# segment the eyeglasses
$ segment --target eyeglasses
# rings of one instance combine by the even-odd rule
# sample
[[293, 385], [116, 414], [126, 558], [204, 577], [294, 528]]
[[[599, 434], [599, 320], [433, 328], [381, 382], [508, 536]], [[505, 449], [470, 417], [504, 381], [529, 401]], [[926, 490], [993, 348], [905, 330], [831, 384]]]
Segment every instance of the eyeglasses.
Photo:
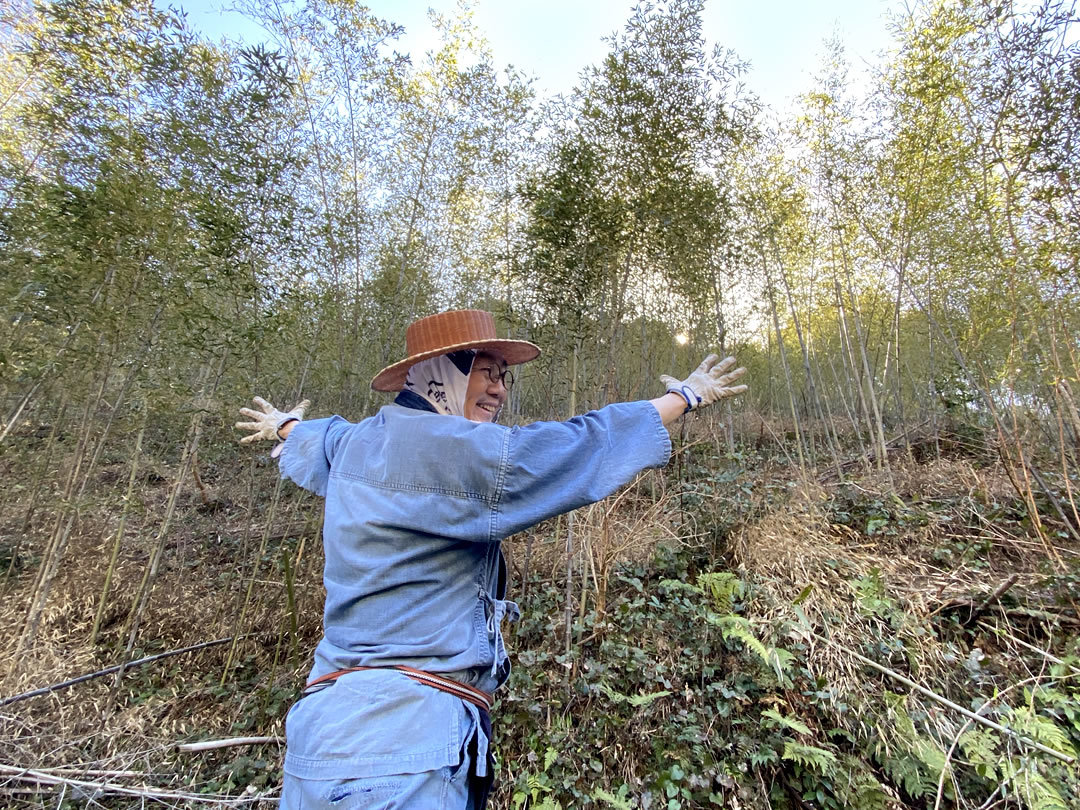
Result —
[[485, 371], [491, 383], [496, 383], [501, 382], [507, 391], [514, 385], [514, 374], [508, 369], [500, 372], [498, 368], [493, 366], [475, 368], [474, 371]]

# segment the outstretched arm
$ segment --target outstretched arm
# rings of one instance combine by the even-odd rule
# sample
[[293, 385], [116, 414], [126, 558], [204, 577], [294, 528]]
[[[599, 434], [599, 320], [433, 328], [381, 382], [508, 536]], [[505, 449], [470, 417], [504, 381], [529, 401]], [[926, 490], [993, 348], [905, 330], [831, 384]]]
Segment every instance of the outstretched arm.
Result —
[[504, 537], [553, 516], [606, 497], [646, 468], [665, 465], [670, 457], [671, 443], [666, 425], [684, 413], [746, 390], [746, 385], [732, 385], [745, 374], [745, 369], [733, 369], [734, 357], [721, 362], [712, 354], [685, 380], [663, 377], [669, 393], [651, 400], [617, 403], [563, 422], [539, 422], [512, 429], [506, 439], [505, 466], [499, 477], [498, 509], [492, 521], [492, 539]]

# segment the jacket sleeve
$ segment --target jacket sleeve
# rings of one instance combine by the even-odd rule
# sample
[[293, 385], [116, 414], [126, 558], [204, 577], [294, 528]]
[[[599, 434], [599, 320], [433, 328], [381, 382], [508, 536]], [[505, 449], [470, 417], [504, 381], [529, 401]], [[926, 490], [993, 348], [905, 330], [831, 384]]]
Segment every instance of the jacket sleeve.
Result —
[[336, 454], [343, 444], [343, 440], [353, 424], [338, 416], [328, 418], [298, 422], [288, 435], [279, 459], [281, 476], [321, 496], [325, 496], [331, 467]]
[[504, 474], [497, 502], [496, 534], [505, 537], [551, 517], [607, 497], [645, 468], [665, 466], [672, 452], [670, 438], [655, 407], [647, 401], [615, 404], [562, 422], [540, 422], [511, 430], [507, 442], [503, 467]]

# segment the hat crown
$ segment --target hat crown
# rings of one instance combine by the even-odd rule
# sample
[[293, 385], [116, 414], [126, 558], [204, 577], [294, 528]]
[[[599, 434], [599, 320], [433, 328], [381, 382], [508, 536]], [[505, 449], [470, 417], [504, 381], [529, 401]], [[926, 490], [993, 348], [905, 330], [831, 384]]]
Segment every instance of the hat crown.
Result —
[[454, 310], [440, 313], [426, 317], [414, 322], [406, 330], [406, 348], [408, 356], [414, 356], [471, 342], [497, 340], [497, 332], [492, 314], [483, 310]]
[[406, 344], [408, 357], [383, 369], [372, 379], [372, 389], [379, 391], [396, 392], [404, 385], [408, 370], [412, 365], [434, 356], [467, 349], [496, 352], [509, 366], [529, 362], [540, 354], [540, 348], [527, 341], [498, 337], [494, 318], [491, 313], [483, 310], [452, 310], [425, 317], [411, 324], [406, 331]]

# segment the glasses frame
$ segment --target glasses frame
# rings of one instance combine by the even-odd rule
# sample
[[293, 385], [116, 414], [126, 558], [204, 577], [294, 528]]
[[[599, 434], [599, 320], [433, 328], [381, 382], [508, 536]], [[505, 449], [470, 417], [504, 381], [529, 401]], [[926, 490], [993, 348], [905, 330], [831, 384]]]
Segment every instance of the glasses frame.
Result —
[[490, 382], [495, 383], [501, 383], [507, 392], [511, 389], [515, 381], [512, 371], [508, 368], [500, 372], [495, 364], [488, 366], [480, 366], [473, 371], [485, 371]]

